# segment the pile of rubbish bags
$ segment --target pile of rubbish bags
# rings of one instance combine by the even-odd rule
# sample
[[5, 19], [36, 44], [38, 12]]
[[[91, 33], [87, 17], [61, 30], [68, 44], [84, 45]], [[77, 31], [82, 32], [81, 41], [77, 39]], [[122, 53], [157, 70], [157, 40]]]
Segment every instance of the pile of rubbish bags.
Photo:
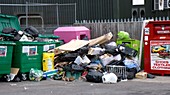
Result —
[[[29, 80], [34, 81], [40, 81], [44, 79], [51, 78], [55, 80], [72, 81], [77, 81], [75, 80], [102, 83], [115, 83], [126, 80], [132, 79], [136, 77], [141, 78], [145, 78], [147, 77], [147, 73], [143, 72], [141, 74], [140, 70], [141, 71], [138, 60], [138, 51], [125, 45], [126, 44], [116, 44], [116, 42], [112, 41], [113, 34], [110, 32], [108, 33], [95, 39], [75, 40], [74, 39], [69, 42], [57, 47], [53, 50], [52, 51], [48, 51], [48, 53], [55, 53], [54, 57], [51, 61], [47, 62], [46, 66], [48, 70], [39, 70], [35, 68], [31, 68], [30, 72], [29, 73]], [[3, 37], [2, 40], [7, 41], [47, 41], [44, 39], [40, 39], [38, 29], [37, 31], [35, 27], [30, 27], [22, 31], [16, 31], [15, 29], [9, 28], [5, 29], [1, 32], [8, 35], [8, 34], [11, 36], [6, 36], [0, 35]], [[129, 34], [121, 30], [118, 34], [118, 39], [121, 40], [126, 39], [130, 39]], [[19, 81], [16, 77], [15, 80]], [[44, 64], [43, 67], [44, 69]]]
[[115, 41], [111, 41], [112, 37], [113, 36], [111, 32], [109, 33], [104, 35], [100, 37], [90, 40], [73, 40], [67, 43], [56, 48], [55, 49], [55, 57], [54, 61], [55, 67], [58, 71], [59, 72], [63, 72], [53, 77], [58, 80], [71, 81], [78, 80], [101, 83], [99, 82], [108, 83], [116, 83], [123, 80], [126, 80], [135, 78], [135, 76], [140, 70], [139, 64], [138, 61], [138, 51], [127, 46], [123, 44], [117, 45]]
[[16, 29], [9, 27], [3, 29], [2, 32], [1, 34], [0, 32], [0, 40], [5, 41], [23, 41], [34, 42], [38, 42], [51, 41], [55, 41], [51, 39], [46, 39], [42, 37], [47, 35], [45, 35], [41, 34], [35, 27], [31, 26], [28, 26], [30, 27], [23, 29], [25, 30], [21, 30], [17, 31]]

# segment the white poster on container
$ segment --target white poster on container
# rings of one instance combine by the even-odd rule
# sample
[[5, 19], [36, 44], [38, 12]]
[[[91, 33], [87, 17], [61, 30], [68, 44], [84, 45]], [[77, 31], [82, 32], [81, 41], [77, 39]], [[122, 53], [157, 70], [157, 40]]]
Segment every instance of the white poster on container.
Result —
[[29, 46], [29, 50], [28, 55], [37, 55], [37, 46]]
[[54, 49], [56, 47], [55, 44], [51, 44], [50, 46], [49, 44], [49, 50]]
[[37, 55], [37, 46], [23, 46], [22, 49], [22, 53], [27, 53], [27, 55]]
[[49, 45], [44, 45], [43, 47], [43, 51], [48, 51], [49, 49]]
[[43, 47], [43, 51], [46, 51], [54, 49], [56, 47], [55, 44], [52, 44], [48, 45], [44, 45]]
[[144, 5], [144, 0], [132, 0], [132, 5]]
[[22, 53], [28, 53], [29, 51], [29, 46], [23, 46], [22, 49]]
[[154, 70], [170, 70], [170, 41], [151, 41], [150, 44], [151, 48], [150, 46], [151, 50], [151, 69]]
[[3, 56], [3, 57], [6, 56], [7, 52], [7, 46], [0, 46], [0, 57]]

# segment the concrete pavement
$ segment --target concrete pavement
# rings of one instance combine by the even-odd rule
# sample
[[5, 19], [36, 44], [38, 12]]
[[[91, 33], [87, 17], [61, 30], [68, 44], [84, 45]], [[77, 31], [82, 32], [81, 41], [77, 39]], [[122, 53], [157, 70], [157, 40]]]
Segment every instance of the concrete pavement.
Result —
[[148, 79], [150, 78], [144, 79], [136, 79], [136, 78], [130, 81], [142, 82], [146, 82], [159, 83], [170, 83], [170, 76], [157, 76], [153, 79]]

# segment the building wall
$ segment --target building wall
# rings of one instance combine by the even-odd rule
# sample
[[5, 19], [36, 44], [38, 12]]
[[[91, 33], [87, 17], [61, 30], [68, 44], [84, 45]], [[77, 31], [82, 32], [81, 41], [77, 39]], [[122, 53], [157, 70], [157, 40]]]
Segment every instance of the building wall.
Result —
[[[137, 15], [133, 18], [137, 17], [137, 18], [141, 17], [141, 13], [140, 15], [141, 10], [144, 10], [144, 17], [169, 16], [170, 14], [169, 9], [163, 10], [164, 11], [153, 10], [153, 5], [154, 0], [145, 0], [145, 5], [138, 5], [133, 6], [132, 4], [132, 0], [4, 0], [0, 0], [0, 3], [3, 4], [9, 4], [7, 3], [14, 4], [25, 4], [26, 1], [27, 1], [30, 3], [49, 3], [53, 4], [57, 3], [61, 4], [70, 3], [76, 3], [76, 20], [108, 20], [120, 18], [131, 18], [133, 17], [132, 13], [133, 13], [133, 10], [137, 10]], [[56, 11], [56, 7], [54, 6], [49, 6], [47, 7], [33, 7], [29, 8], [29, 14], [32, 15], [39, 15], [43, 17], [44, 19], [45, 24], [55, 24], [55, 26], [57, 22], [56, 15], [57, 17]], [[63, 7], [59, 7], [59, 22], [61, 25], [65, 25], [74, 23], [75, 21], [75, 13], [74, 6], [70, 7], [66, 6], [61, 6]], [[15, 15], [19, 16], [24, 15], [25, 15], [25, 7], [1, 7], [1, 13]]]

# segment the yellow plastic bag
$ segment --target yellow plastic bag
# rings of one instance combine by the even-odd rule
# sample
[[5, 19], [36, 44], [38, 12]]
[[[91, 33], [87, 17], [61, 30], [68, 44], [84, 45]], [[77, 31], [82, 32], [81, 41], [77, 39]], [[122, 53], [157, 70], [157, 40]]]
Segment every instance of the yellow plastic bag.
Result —
[[43, 67], [43, 71], [55, 70], [54, 69], [54, 53], [43, 53], [43, 63], [42, 61]]

